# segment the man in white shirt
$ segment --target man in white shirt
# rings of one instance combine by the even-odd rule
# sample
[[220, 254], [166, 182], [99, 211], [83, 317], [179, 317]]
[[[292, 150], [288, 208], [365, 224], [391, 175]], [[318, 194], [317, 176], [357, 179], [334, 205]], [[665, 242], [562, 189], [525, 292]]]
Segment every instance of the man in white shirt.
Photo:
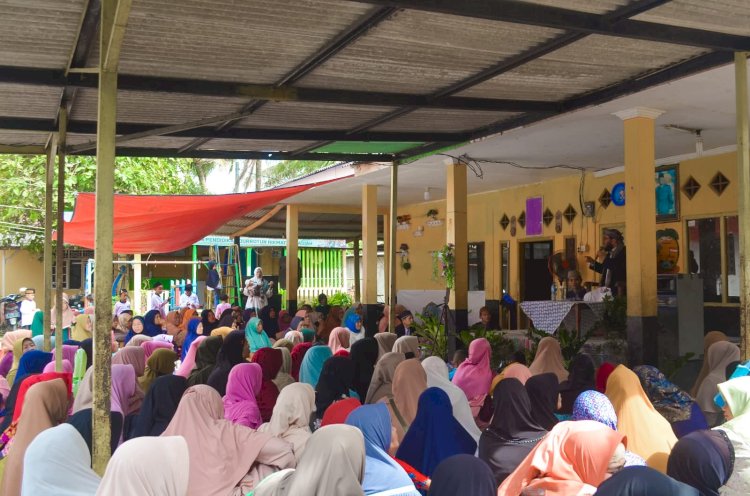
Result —
[[35, 289], [31, 288], [25, 288], [24, 299], [20, 303], [21, 322], [19, 327], [26, 328], [30, 328], [34, 315], [37, 310], [37, 306], [35, 300]]
[[131, 306], [130, 302], [128, 298], [128, 292], [125, 288], [120, 291], [120, 297], [119, 301], [115, 304], [114, 311], [114, 316], [119, 316], [122, 312], [131, 310]]
[[193, 289], [192, 284], [186, 284], [184, 292], [180, 295], [179, 306], [181, 308], [190, 308], [197, 309], [200, 305], [200, 303], [197, 295], [193, 293]]
[[166, 312], [165, 307], [169, 302], [169, 300], [162, 300], [162, 294], [164, 289], [162, 283], [157, 283], [153, 288], [153, 293], [150, 300], [150, 309], [159, 311], [162, 318], [166, 318]]

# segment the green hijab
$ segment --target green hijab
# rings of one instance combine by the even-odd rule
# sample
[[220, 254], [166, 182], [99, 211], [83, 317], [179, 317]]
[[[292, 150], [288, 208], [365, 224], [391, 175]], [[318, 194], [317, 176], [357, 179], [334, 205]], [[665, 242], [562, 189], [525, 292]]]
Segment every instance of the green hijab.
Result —
[[39, 310], [34, 313], [33, 318], [31, 325], [32, 337], [38, 336], [44, 334], [44, 317], [43, 311]]
[[720, 426], [721, 429], [731, 431], [746, 442], [750, 443], [750, 376], [745, 376], [737, 378], [718, 384], [718, 389], [732, 413], [733, 419]]

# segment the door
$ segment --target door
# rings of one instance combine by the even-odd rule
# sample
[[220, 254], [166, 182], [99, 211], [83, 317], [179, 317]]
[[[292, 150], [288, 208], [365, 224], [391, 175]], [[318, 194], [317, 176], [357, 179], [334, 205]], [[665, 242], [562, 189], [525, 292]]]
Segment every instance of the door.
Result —
[[548, 260], [553, 252], [553, 243], [550, 239], [549, 241], [542, 241], [524, 242], [520, 243], [521, 247], [520, 253], [521, 257], [521, 288], [522, 301], [550, 300], [550, 290], [552, 283], [552, 277], [548, 269]]

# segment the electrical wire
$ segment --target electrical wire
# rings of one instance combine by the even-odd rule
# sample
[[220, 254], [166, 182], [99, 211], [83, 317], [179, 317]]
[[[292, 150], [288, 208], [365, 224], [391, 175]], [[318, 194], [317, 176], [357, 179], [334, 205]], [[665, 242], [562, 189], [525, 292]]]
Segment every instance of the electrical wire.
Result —
[[7, 208], [23, 210], [38, 211], [43, 212], [46, 210], [42, 208], [23, 207], [19, 206], [9, 205], [0, 204], [0, 207]]

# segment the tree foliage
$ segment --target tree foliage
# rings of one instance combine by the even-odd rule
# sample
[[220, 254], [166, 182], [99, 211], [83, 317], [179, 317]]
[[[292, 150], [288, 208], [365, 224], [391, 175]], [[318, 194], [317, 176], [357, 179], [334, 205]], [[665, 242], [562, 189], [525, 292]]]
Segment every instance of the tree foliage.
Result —
[[271, 168], [268, 168], [264, 175], [264, 187], [269, 188], [275, 187], [287, 182], [318, 171], [335, 163], [330, 161], [294, 160], [280, 162]]
[[[42, 246], [43, 236], [39, 229], [44, 227], [45, 184], [46, 156], [0, 155], [0, 218], [0, 237], [2, 244], [29, 248], [37, 250]], [[141, 194], [205, 194], [205, 178], [214, 166], [213, 162], [204, 160], [118, 157], [116, 163], [114, 189], [116, 193]], [[73, 210], [76, 192], [95, 192], [96, 169], [95, 158], [86, 156], [67, 156], [66, 161], [65, 198], [65, 210]], [[53, 201], [53, 210], [56, 210], [56, 194]], [[56, 193], [57, 181], [55, 178], [54, 189]]]

